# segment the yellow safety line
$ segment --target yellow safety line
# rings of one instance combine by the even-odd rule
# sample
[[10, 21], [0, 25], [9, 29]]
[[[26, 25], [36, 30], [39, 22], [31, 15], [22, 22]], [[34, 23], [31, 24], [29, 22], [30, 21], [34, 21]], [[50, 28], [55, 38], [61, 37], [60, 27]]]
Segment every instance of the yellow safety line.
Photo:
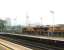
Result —
[[6, 50], [10, 50], [12, 49], [6, 48]]
[[6, 49], [7, 50], [14, 50], [12, 48], [8, 47], [3, 44], [0, 43], [0, 45]]

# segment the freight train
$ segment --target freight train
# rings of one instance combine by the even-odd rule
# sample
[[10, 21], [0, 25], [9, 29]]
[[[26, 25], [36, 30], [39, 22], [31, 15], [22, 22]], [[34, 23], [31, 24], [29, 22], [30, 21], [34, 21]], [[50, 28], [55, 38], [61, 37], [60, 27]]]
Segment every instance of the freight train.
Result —
[[44, 26], [46, 27], [42, 26], [37, 26], [33, 27], [29, 26], [30, 27], [24, 27], [22, 30], [23, 35], [24, 34], [28, 34], [31, 35], [29, 34], [34, 35], [47, 35], [48, 37], [48, 33], [50, 35], [52, 35], [53, 32], [53, 36], [58, 36], [56, 35], [61, 36], [63, 35], [64, 37], [64, 27], [58, 26], [54, 26], [54, 29], [53, 26]]
[[37, 27], [24, 27], [22, 30], [23, 34], [30, 34], [34, 35], [32, 34], [37, 35], [41, 35], [39, 34], [44, 35], [44, 33], [47, 33], [49, 28], [47, 27], [39, 26], [35, 26]]

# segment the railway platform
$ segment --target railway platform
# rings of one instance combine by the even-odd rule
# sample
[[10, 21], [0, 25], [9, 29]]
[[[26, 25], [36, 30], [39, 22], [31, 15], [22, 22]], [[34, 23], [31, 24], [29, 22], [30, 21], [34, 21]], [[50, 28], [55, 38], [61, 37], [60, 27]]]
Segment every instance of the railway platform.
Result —
[[[64, 38], [60, 37], [56, 37], [44, 36], [32, 35], [20, 34], [11, 34], [14, 35], [22, 36], [35, 38], [46, 39], [58, 41], [64, 41]], [[9, 32], [9, 34], [10, 34], [10, 33]]]

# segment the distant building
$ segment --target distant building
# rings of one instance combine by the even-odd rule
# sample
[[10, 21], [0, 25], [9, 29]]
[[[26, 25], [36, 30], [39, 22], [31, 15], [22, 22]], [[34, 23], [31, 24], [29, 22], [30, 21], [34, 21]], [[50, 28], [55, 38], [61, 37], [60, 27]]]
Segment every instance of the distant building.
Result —
[[7, 26], [10, 26], [11, 24], [11, 19], [10, 18], [6, 18], [7, 24]]

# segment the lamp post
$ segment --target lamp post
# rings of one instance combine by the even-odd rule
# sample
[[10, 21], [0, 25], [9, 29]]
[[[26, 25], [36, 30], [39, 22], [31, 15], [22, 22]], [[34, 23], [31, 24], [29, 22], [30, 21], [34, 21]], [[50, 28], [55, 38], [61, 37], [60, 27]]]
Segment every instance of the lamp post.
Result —
[[26, 26], [27, 26], [31, 25], [29, 23], [29, 19], [28, 12], [26, 12]]
[[42, 20], [43, 20], [41, 16], [40, 18], [41, 22], [41, 27], [42, 25]]
[[[40, 21], [41, 19], [40, 24], [40, 28], [42, 25], [42, 17], [40, 17]], [[40, 36], [41, 34], [41, 28], [40, 30]]]
[[52, 15], [52, 24], [53, 22], [52, 27], [52, 36], [54, 32], [54, 11], [51, 10], [50, 12]]
[[30, 25], [29, 24], [29, 16], [26, 16], [26, 26]]

